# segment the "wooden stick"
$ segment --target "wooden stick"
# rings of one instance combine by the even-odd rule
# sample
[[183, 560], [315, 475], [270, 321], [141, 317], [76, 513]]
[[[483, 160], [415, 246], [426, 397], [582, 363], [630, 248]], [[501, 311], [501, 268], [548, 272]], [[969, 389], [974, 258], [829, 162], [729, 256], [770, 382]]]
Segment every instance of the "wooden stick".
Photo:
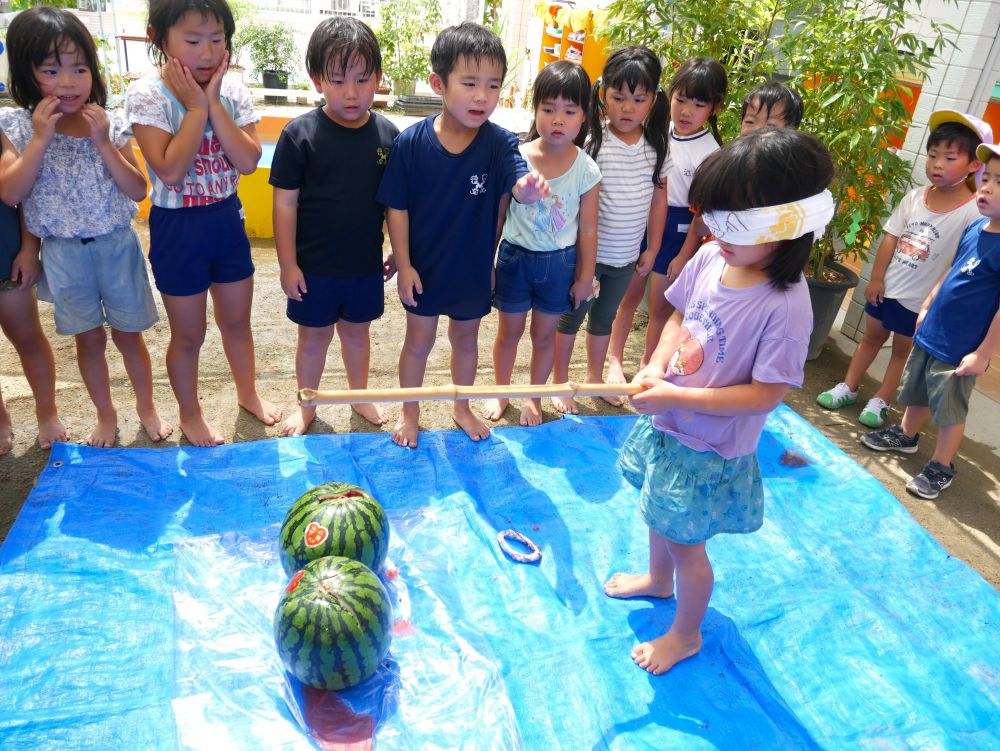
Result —
[[341, 390], [316, 390], [307, 388], [299, 389], [298, 398], [300, 406], [314, 406], [322, 404], [346, 404], [364, 402], [407, 402], [437, 400], [461, 400], [477, 398], [509, 398], [574, 397], [629, 396], [643, 390], [635, 384], [576, 383], [570, 382], [565, 384], [472, 386], [448, 385], [405, 388]]

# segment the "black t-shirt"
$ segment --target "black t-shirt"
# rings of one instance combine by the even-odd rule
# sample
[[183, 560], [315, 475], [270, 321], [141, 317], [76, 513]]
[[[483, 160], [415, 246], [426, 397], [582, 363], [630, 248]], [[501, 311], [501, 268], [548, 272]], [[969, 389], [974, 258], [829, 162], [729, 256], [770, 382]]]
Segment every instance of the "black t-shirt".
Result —
[[382, 268], [382, 256], [384, 209], [375, 199], [393, 141], [399, 131], [388, 119], [372, 112], [367, 123], [356, 130], [340, 126], [318, 108], [292, 120], [283, 130], [276, 145], [269, 182], [278, 189], [299, 190], [296, 230], [296, 249], [298, 266], [305, 272], [329, 276], [354, 276], [378, 273]]
[[0, 202], [0, 281], [9, 278], [13, 260], [19, 251], [21, 241], [19, 220], [16, 209]]

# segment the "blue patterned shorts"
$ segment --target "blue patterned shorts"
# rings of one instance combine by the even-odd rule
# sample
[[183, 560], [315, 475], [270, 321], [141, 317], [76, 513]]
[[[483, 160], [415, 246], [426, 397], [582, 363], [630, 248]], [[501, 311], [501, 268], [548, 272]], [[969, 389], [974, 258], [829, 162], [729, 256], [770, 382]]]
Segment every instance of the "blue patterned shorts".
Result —
[[640, 512], [645, 522], [655, 531], [670, 541], [681, 544], [700, 543], [719, 533], [750, 533], [760, 528], [763, 521], [764, 496], [756, 453], [728, 460], [711, 451], [696, 451], [685, 446], [668, 434], [653, 428], [650, 416], [641, 416], [624, 443], [618, 459], [618, 468], [629, 483], [640, 490]]

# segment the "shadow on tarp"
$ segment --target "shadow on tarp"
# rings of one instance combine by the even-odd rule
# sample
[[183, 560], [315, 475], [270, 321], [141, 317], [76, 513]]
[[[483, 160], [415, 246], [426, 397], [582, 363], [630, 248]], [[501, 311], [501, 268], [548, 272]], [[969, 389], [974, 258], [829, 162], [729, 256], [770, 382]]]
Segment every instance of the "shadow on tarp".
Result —
[[[708, 542], [717, 578], [702, 652], [657, 679], [636, 668], [628, 657], [633, 644], [667, 630], [674, 603], [610, 600], [600, 590], [610, 573], [646, 566], [646, 530], [636, 511], [636, 494], [615, 471], [615, 455], [634, 418], [569, 418], [534, 428], [501, 429], [480, 445], [455, 431], [424, 433], [418, 450], [400, 450], [383, 434], [319, 435], [210, 448], [99, 450], [60, 444], [0, 550], [0, 749], [91, 749], [115, 746], [148, 749], [341, 748], [372, 731], [379, 749], [440, 748], [498, 749], [843, 748], [859, 747], [1000, 749], [1000, 648], [994, 635], [1000, 616], [1000, 597], [973, 572], [947, 555], [874, 479], [787, 408], [771, 415], [759, 450], [767, 497], [764, 527], [754, 535], [723, 535]], [[316, 484], [337, 479], [368, 488], [385, 505], [393, 532], [384, 577], [396, 604], [391, 657], [371, 681], [338, 696], [305, 692], [285, 675], [275, 655], [270, 620], [285, 580], [274, 548], [283, 515], [295, 498]], [[508, 527], [530, 536], [544, 551], [539, 566], [516, 565], [498, 549], [495, 535]], [[337, 726], [355, 735], [330, 736]]]

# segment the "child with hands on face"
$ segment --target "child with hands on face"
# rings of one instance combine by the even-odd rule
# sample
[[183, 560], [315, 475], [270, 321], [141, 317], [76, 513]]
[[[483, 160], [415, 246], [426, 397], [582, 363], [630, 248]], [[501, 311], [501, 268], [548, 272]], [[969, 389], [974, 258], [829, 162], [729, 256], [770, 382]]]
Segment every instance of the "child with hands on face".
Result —
[[153, 402], [151, 361], [141, 333], [158, 320], [139, 241], [130, 224], [147, 184], [129, 145], [126, 122], [105, 112], [106, 95], [91, 34], [71, 12], [39, 6], [23, 12], [13, 20], [8, 32], [12, 97], [25, 109], [6, 111], [2, 122], [4, 151], [0, 157], [0, 187], [5, 204], [21, 204], [27, 231], [41, 238], [44, 273], [39, 286], [39, 297], [54, 304], [57, 333], [75, 336], [81, 376], [97, 411], [97, 424], [85, 441], [96, 448], [114, 446], [118, 430], [117, 410], [111, 398], [104, 324], [108, 323], [136, 395], [136, 408], [149, 439], [159, 441], [171, 434], [173, 428], [160, 418]]
[[813, 316], [803, 272], [815, 234], [821, 232], [834, 213], [833, 197], [826, 188], [834, 174], [831, 158], [819, 140], [796, 130], [767, 127], [740, 138], [708, 157], [696, 171], [690, 194], [715, 238], [701, 249], [664, 294], [675, 309], [648, 364], [633, 380], [643, 388], [630, 400], [641, 416], [622, 447], [618, 464], [626, 480], [639, 490], [639, 511], [649, 528], [649, 571], [642, 573], [615, 573], [605, 585], [605, 594], [614, 598], [677, 596], [677, 612], [668, 632], [634, 648], [630, 654], [637, 665], [656, 675], [698, 652], [702, 644], [701, 626], [715, 581], [705, 541], [719, 533], [750, 533], [763, 523], [763, 494], [756, 452], [767, 414], [778, 406], [790, 387], [801, 387]]
[[167, 373], [179, 407], [180, 426], [191, 445], [211, 446], [223, 443], [223, 436], [206, 421], [198, 396], [198, 365], [206, 330], [207, 299], [210, 293], [225, 352], [234, 379], [238, 404], [266, 425], [274, 425], [281, 415], [280, 409], [260, 396], [256, 387], [254, 343], [250, 326], [254, 269], [240, 201], [236, 194], [239, 177], [254, 172], [262, 152], [250, 95], [242, 84], [226, 75], [235, 23], [226, 0], [150, 0], [148, 24], [148, 42], [160, 69], [128, 86], [125, 110], [150, 173], [150, 264], [170, 322], [170, 341], [167, 352]]

